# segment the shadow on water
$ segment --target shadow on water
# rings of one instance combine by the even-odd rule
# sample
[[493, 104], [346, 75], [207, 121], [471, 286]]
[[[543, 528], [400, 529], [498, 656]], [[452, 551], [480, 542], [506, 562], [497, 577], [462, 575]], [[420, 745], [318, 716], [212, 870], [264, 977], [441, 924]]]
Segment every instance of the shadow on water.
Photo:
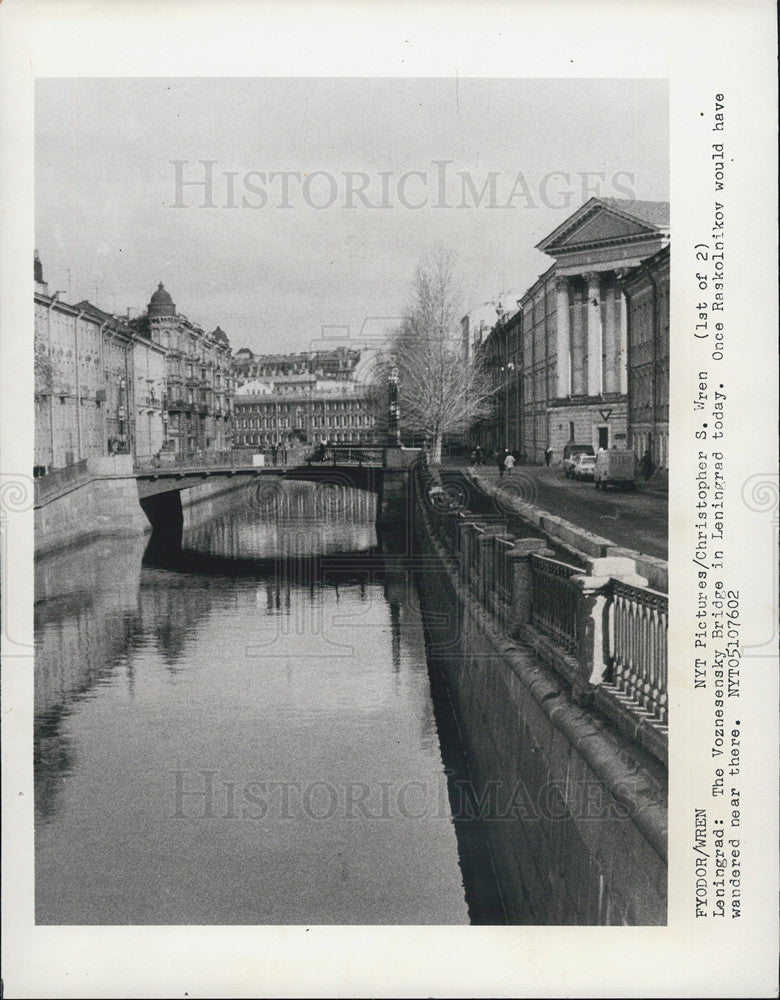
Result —
[[458, 846], [459, 859], [471, 925], [506, 925], [507, 920], [495, 873], [484, 821], [476, 817], [471, 807], [475, 797], [468, 761], [461, 739], [456, 719], [445, 684], [442, 668], [428, 658], [428, 667], [433, 708], [447, 780], [448, 793]]

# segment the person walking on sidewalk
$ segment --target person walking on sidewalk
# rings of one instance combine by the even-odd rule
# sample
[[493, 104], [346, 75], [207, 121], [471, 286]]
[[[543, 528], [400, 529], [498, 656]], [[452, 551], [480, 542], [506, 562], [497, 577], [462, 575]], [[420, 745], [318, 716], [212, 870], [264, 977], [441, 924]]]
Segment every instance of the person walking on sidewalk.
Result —
[[504, 464], [504, 455], [499, 449], [495, 454], [496, 461], [499, 473], [499, 478], [503, 477], [505, 465]]
[[515, 464], [515, 459], [512, 453], [507, 450], [504, 459], [504, 466], [506, 470], [507, 475], [510, 475], [513, 468]]

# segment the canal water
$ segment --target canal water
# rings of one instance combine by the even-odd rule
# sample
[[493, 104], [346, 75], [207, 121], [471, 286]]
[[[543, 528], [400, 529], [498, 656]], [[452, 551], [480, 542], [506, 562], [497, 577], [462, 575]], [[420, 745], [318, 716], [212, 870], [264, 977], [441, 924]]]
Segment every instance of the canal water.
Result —
[[452, 924], [503, 922], [503, 912], [481, 826], [458, 809], [455, 792], [467, 779], [466, 765], [445, 693], [428, 668], [420, 609], [408, 562], [375, 533], [375, 497], [344, 487], [278, 483], [259, 494], [253, 486], [188, 508], [180, 518], [181, 546], [170, 542], [175, 519], [147, 540], [105, 539], [39, 560], [36, 571], [35, 773], [36, 795], [36, 920], [44, 924]]

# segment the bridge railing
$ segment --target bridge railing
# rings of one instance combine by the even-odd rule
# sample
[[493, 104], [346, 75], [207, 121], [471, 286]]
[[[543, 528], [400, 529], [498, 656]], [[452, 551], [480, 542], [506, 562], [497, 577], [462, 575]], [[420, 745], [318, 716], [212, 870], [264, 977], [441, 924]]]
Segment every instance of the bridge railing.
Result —
[[508, 536], [500, 519], [490, 520], [461, 509], [447, 509], [445, 501], [431, 501], [439, 494], [440, 483], [426, 470], [415, 476], [418, 502], [428, 528], [459, 569], [461, 583], [511, 637], [524, 639], [570, 686], [574, 700], [603, 712], [625, 733], [665, 763], [667, 759], [668, 685], [667, 647], [668, 597], [647, 587], [646, 580], [636, 576], [635, 561], [625, 558], [591, 559], [585, 568], [556, 560], [541, 539]]
[[[155, 455], [138, 456], [135, 463], [135, 469], [139, 472], [172, 471], [181, 471], [194, 469], [241, 468], [272, 465], [270, 454], [250, 449], [231, 449], [229, 450], [206, 450], [182, 453], [178, 453], [163, 451]], [[275, 467], [288, 464], [282, 460], [292, 456], [295, 460], [300, 457], [299, 453], [280, 449]], [[259, 455], [263, 456], [263, 462], [256, 461]]]
[[307, 456], [306, 463], [310, 465], [336, 465], [340, 466], [351, 465], [361, 466], [366, 465], [382, 465], [384, 456], [384, 449], [380, 446], [338, 445], [323, 445], [318, 447]]
[[162, 451], [155, 455], [138, 456], [135, 462], [135, 471], [146, 473], [225, 468], [235, 469], [252, 467], [283, 468], [305, 464], [321, 466], [370, 465], [382, 465], [384, 452], [381, 447], [336, 446], [314, 451], [300, 446], [292, 446], [273, 450], [234, 449], [221, 451], [209, 450], [181, 453]]

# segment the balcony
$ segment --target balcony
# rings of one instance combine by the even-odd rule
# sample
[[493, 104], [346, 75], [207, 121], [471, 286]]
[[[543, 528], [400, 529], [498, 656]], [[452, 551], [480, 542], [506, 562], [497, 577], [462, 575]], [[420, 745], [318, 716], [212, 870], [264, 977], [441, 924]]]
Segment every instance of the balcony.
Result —
[[188, 400], [179, 396], [175, 396], [168, 399], [167, 409], [171, 410], [190, 411], [194, 409], [196, 404], [192, 400]]

